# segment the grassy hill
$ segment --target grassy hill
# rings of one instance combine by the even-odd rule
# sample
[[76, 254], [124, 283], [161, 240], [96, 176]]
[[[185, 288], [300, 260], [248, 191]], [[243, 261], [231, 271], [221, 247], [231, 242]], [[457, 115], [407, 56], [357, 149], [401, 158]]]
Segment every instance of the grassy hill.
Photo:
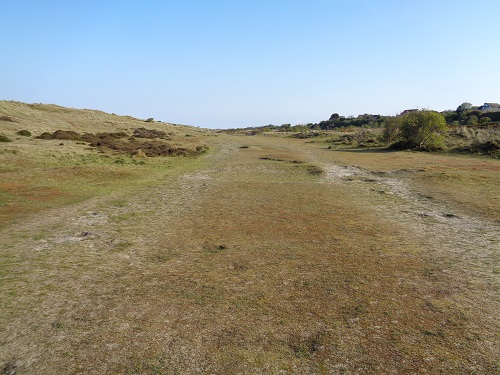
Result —
[[[98, 132], [126, 130], [131, 128], [144, 126], [146, 121], [129, 116], [122, 116], [111, 114], [96, 110], [67, 108], [52, 104], [29, 104], [12, 101], [0, 101], [0, 116], [2, 123], [1, 132], [12, 132], [24, 128], [30, 131], [34, 134], [38, 134], [44, 132], [53, 132], [59, 129], [79, 131], [80, 132]], [[197, 132], [194, 127], [177, 125], [155, 121], [152, 121], [147, 123], [150, 128], [164, 130], [178, 134], [192, 134]]]
[[[145, 155], [165, 154], [180, 155], [197, 154], [206, 150], [205, 138], [212, 135], [210, 131], [193, 127], [116, 115], [94, 110], [75, 109], [43, 104], [28, 104], [11, 101], [0, 101], [0, 134], [5, 141], [0, 143], [0, 196], [1, 200], [0, 227], [14, 217], [64, 203], [70, 203], [108, 192], [125, 184], [143, 183], [158, 170], [180, 164], [171, 159], [149, 158]], [[120, 133], [121, 139], [109, 137]], [[43, 139], [39, 139], [42, 134], [48, 135]]]

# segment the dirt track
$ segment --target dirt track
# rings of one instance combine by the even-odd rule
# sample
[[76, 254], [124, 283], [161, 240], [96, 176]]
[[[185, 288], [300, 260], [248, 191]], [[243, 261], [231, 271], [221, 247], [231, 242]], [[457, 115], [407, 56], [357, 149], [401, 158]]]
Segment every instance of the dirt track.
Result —
[[[76, 205], [44, 211], [4, 230], [2, 236], [10, 266], [2, 282], [2, 307], [0, 360], [5, 372], [12, 368], [20, 374], [81, 373], [89, 374], [118, 373], [492, 373], [498, 371], [499, 335], [498, 265], [499, 223], [419, 190], [413, 179], [424, 171], [405, 165], [393, 170], [375, 171], [339, 161], [336, 152], [294, 140], [225, 136], [212, 145], [213, 152], [203, 157], [197, 169], [161, 176], [148, 188], [121, 191]], [[322, 169], [324, 174], [311, 173], [311, 166]]]

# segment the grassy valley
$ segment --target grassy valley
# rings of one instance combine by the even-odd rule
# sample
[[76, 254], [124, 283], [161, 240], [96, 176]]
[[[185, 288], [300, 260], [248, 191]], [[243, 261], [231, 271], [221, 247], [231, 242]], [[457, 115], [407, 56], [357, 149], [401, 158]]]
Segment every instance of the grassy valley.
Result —
[[499, 329], [500, 161], [496, 158], [455, 153], [388, 150], [379, 140], [380, 129], [351, 131], [302, 129], [301, 136], [291, 136], [290, 132], [214, 131], [93, 111], [1, 101], [0, 106], [0, 134], [12, 142], [0, 142], [0, 368], [3, 374], [314, 374], [403, 373], [494, 374], [499, 372]]

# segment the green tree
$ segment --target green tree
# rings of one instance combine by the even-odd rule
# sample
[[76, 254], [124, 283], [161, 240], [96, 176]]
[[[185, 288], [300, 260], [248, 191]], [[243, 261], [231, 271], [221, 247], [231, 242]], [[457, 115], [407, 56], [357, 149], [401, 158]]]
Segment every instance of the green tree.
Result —
[[443, 135], [447, 129], [447, 125], [444, 117], [440, 114], [436, 112], [427, 110], [420, 110], [422, 111], [411, 112], [406, 114], [400, 118], [400, 137], [405, 146], [411, 148], [436, 149], [443, 148]]
[[492, 121], [491, 120], [489, 117], [483, 117], [480, 119], [480, 123], [482, 124], [486, 124]]
[[472, 104], [467, 102], [465, 102], [458, 106], [456, 112], [460, 114], [472, 108]]

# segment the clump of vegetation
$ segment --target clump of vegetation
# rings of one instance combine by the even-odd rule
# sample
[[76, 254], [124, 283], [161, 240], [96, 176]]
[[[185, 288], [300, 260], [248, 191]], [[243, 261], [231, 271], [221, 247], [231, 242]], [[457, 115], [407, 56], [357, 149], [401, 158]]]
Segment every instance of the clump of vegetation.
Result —
[[0, 142], [12, 142], [12, 140], [6, 136], [2, 135], [0, 135]]
[[165, 156], [194, 156], [203, 153], [207, 150], [207, 146], [203, 145], [198, 145], [193, 148], [174, 146], [164, 142], [156, 140], [151, 140], [139, 142], [133, 142], [109, 138], [105, 138], [91, 145], [92, 146], [102, 148], [106, 148], [121, 153], [132, 155], [144, 155], [148, 157]]
[[377, 136], [374, 132], [370, 131], [365, 128], [361, 128], [358, 132], [354, 133], [354, 139], [357, 143], [359, 147], [374, 146], [377, 142]]
[[134, 129], [134, 136], [138, 138], [142, 138], [151, 139], [159, 138], [163, 139], [167, 138], [167, 133], [163, 131], [152, 129], [140, 128], [136, 128], [138, 129]]
[[19, 135], [28, 137], [32, 135], [30, 131], [26, 130], [21, 130], [16, 133]]
[[400, 141], [393, 144], [391, 148], [400, 149], [410, 149], [435, 150], [444, 148], [444, 135], [447, 129], [447, 125], [444, 117], [440, 114], [436, 112], [428, 110], [420, 110], [407, 113], [396, 120], [397, 128], [392, 129], [395, 131], [394, 137]]
[[397, 141], [398, 140], [399, 132], [399, 125], [398, 118], [396, 117], [392, 117], [390, 118], [386, 118], [385, 125], [385, 126], [382, 133], [382, 137], [383, 141], [387, 144], [391, 144]]
[[454, 151], [461, 153], [474, 154], [488, 156], [493, 158], [500, 159], [500, 139], [490, 139], [492, 140], [480, 141], [475, 141], [469, 144], [460, 146], [455, 148]]
[[92, 146], [96, 146], [98, 142], [102, 141], [103, 140], [113, 140], [120, 139], [128, 137], [128, 134], [124, 132], [113, 132], [109, 133], [99, 133], [95, 134], [87, 133], [81, 136], [81, 140], [85, 142], [89, 142]]
[[74, 131], [57, 130], [51, 135], [51, 139], [64, 140], [70, 140], [77, 141], [81, 139], [81, 135]]
[[343, 128], [350, 127], [357, 127], [376, 128], [381, 126], [384, 121], [383, 117], [379, 115], [366, 114], [360, 115], [355, 118], [352, 116], [348, 117], [342, 116], [337, 113], [331, 115], [329, 120], [322, 121], [316, 124], [308, 124], [307, 127], [314, 129], [330, 130]]
[[[35, 138], [49, 140], [54, 139], [87, 142], [93, 147], [112, 150], [118, 153], [126, 154], [132, 156], [152, 157], [159, 156], [194, 156], [205, 152], [209, 148], [205, 145], [197, 145], [193, 148], [178, 146], [173, 146], [160, 140], [152, 139], [157, 138], [166, 137], [166, 132], [140, 128], [134, 130], [134, 137], [124, 140], [129, 136], [126, 132], [100, 133], [95, 134], [87, 133], [82, 135], [73, 131], [56, 130], [53, 134], [45, 132]], [[143, 138], [144, 140], [139, 140], [135, 138]]]
[[304, 131], [302, 132], [298, 132], [291, 135], [289, 136], [293, 138], [303, 139], [314, 138], [324, 136], [326, 134], [315, 131]]

